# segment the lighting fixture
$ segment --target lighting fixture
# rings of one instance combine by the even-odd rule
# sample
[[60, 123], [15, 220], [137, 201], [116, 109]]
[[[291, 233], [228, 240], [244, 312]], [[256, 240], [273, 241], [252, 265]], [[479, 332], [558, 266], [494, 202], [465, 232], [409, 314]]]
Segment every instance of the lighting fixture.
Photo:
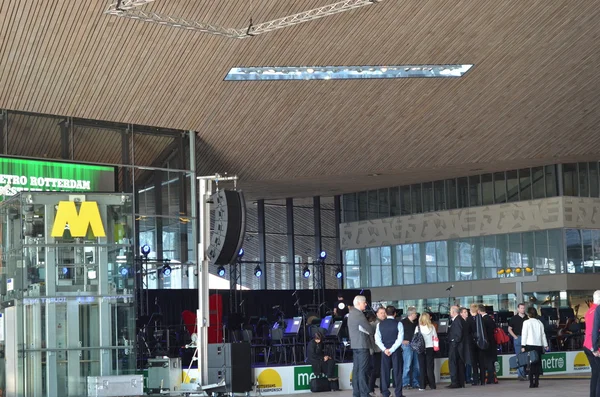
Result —
[[164, 264], [162, 268], [162, 272], [164, 276], [168, 277], [170, 276], [172, 271], [171, 267], [167, 264]]
[[240, 258], [244, 256], [244, 249], [242, 248], [241, 247], [238, 253], [238, 257]]
[[97, 271], [92, 269], [91, 269], [87, 271], [87, 275], [88, 279], [93, 280], [97, 278]]
[[150, 246], [148, 244], [144, 244], [141, 248], [140, 250], [142, 255], [147, 258], [151, 250]]
[[217, 272], [218, 276], [223, 277], [225, 276], [226, 272], [225, 267], [221, 265], [217, 268]]
[[140, 10], [139, 7], [155, 0], [118, 0], [109, 6], [105, 13], [111, 15], [128, 18], [144, 22], [150, 22], [173, 27], [232, 38], [246, 38], [292, 26], [370, 5], [382, 0], [344, 0], [277, 19], [257, 24], [250, 22], [249, 26], [245, 26], [241, 28], [227, 28], [214, 24], [191, 20]]
[[337, 308], [340, 310], [344, 310], [346, 307], [346, 305], [343, 301], [339, 301], [337, 305]]
[[305, 278], [309, 278], [311, 273], [309, 268], [307, 267], [309, 266], [305, 266], [302, 272], [303, 277]]
[[128, 275], [129, 271], [129, 269], [125, 266], [121, 266], [119, 269], [119, 273], [122, 277], [126, 277]]
[[341, 267], [338, 267], [336, 271], [336, 275], [335, 273], [337, 279], [341, 279], [343, 276], [343, 271]]
[[326, 259], [327, 255], [326, 251], [321, 251], [319, 255], [320, 259], [322, 260]]
[[447, 65], [413, 65], [391, 66], [333, 66], [317, 67], [313, 66], [299, 67], [274, 67], [270, 66], [262, 67], [235, 67], [230, 70], [224, 80], [229, 81], [266, 80], [270, 81], [277, 80], [332, 80], [355, 79], [385, 79], [408, 78], [443, 78], [462, 77], [472, 68], [474, 64], [449, 64]]
[[260, 278], [262, 275], [262, 270], [259, 265], [257, 265], [254, 270], [254, 275], [258, 278]]

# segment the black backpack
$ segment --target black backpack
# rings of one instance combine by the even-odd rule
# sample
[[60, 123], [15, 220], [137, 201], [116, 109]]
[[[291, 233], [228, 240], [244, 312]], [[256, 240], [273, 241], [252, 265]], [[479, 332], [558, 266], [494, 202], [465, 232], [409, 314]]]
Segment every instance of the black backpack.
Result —
[[417, 326], [411, 342], [410, 343], [410, 347], [415, 351], [420, 354], [425, 352], [425, 343], [423, 335], [419, 331], [419, 326]]
[[487, 350], [489, 346], [489, 343], [486, 338], [485, 331], [482, 321], [482, 316], [478, 314], [475, 319], [476, 325], [476, 343], [478, 348], [482, 350]]

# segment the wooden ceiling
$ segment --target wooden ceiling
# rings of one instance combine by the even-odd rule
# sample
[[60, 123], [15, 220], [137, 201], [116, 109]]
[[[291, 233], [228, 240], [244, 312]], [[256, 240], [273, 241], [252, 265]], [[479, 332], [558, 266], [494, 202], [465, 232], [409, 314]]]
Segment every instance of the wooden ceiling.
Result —
[[[374, 5], [243, 40], [225, 38], [106, 15], [107, 1], [28, 1], [4, 0], [0, 5], [0, 108], [198, 131], [198, 171], [203, 174], [221, 172], [238, 173], [250, 198], [276, 198], [292, 196], [326, 195], [543, 163], [600, 158], [600, 0], [509, 0], [487, 1], [459, 0], [386, 0]], [[236, 66], [445, 64], [449, 63], [474, 63], [474, 68], [462, 79], [428, 79], [245, 82], [223, 82], [228, 69]], [[324, 5], [333, 0], [157, 0], [143, 9], [229, 27], [246, 27], [251, 16], [258, 23]], [[96, 140], [88, 145], [104, 145]], [[85, 149], [93, 156], [93, 146]]]

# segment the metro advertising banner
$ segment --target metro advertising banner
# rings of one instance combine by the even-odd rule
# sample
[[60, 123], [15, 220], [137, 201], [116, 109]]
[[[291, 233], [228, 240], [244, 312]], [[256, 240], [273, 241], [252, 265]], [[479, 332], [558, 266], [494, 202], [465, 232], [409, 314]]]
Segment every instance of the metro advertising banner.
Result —
[[[306, 393], [310, 388], [310, 380], [315, 377], [310, 366], [303, 365], [299, 366], [290, 366], [253, 369], [258, 390], [263, 395], [287, 395], [299, 393]], [[549, 375], [588, 374], [591, 370], [587, 358], [583, 352], [573, 351], [575, 352], [555, 352], [547, 353], [542, 356], [542, 363], [544, 374]], [[510, 368], [509, 360], [512, 355], [500, 355], [496, 364], [497, 378], [517, 378], [517, 370]], [[341, 390], [350, 390], [352, 379], [352, 363], [337, 364], [337, 372]], [[450, 379], [448, 358], [435, 359], [436, 381], [442, 383], [448, 383]], [[188, 376], [184, 370], [183, 378], [185, 382], [198, 377], [197, 369], [192, 369]]]
[[115, 192], [115, 168], [111, 166], [92, 165], [12, 158], [0, 157], [0, 200], [24, 191], [58, 191], [81, 192]]

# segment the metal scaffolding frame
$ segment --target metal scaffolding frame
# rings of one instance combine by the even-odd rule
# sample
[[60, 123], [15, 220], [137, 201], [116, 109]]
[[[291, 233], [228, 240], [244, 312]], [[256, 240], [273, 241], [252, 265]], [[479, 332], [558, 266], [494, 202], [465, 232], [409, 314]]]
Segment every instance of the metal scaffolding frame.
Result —
[[246, 38], [288, 27], [370, 5], [382, 0], [345, 0], [273, 20], [253, 25], [251, 17], [248, 28], [228, 28], [213, 24], [150, 12], [143, 11], [136, 8], [155, 1], [153, 0], [119, 0], [109, 6], [105, 13], [112, 15], [179, 28], [232, 38]]

